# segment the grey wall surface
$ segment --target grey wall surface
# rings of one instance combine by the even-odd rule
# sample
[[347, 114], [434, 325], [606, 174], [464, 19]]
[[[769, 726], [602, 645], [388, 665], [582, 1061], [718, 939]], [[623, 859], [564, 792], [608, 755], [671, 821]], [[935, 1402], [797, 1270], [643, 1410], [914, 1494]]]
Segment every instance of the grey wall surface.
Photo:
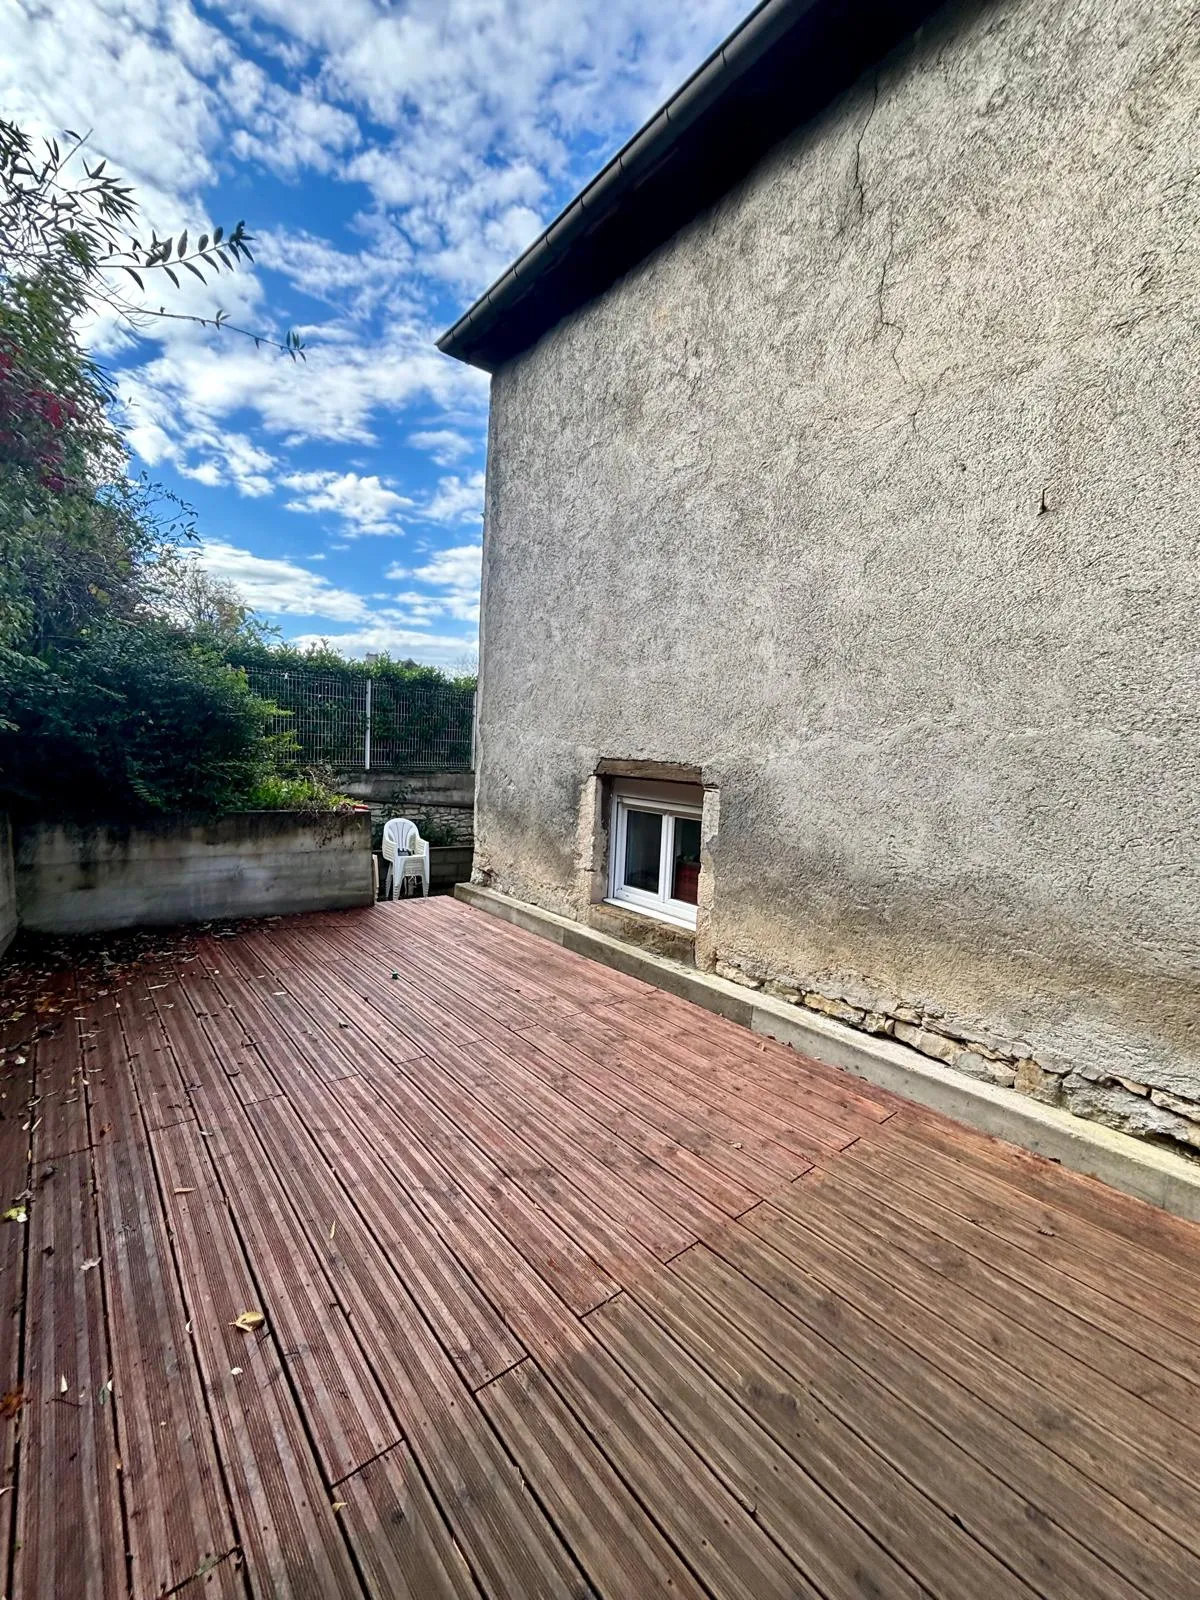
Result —
[[0, 812], [0, 957], [5, 953], [16, 934], [18, 925], [11, 825], [6, 813]]
[[1194, 857], [1200, 817], [1197, 533], [1200, 529], [1200, 241], [1196, 130], [1200, 98], [1200, 16], [1186, 0], [1006, 0], [950, 9], [821, 119], [783, 144], [735, 193], [494, 378], [486, 513], [476, 879], [558, 912], [583, 918], [595, 894], [588, 781], [604, 758], [694, 764], [720, 801], [707, 847], [699, 959], [788, 995], [845, 1008], [865, 1026], [920, 1035], [929, 1053], [996, 1077], [1125, 1127], [1200, 1141], [1200, 903]]
[[198, 824], [170, 820], [127, 828], [40, 824], [18, 828], [15, 843], [17, 899], [21, 925], [44, 933], [80, 933], [143, 925], [161, 925], [230, 917], [257, 916], [370, 904], [374, 900], [369, 819], [365, 811], [316, 815], [253, 811]]

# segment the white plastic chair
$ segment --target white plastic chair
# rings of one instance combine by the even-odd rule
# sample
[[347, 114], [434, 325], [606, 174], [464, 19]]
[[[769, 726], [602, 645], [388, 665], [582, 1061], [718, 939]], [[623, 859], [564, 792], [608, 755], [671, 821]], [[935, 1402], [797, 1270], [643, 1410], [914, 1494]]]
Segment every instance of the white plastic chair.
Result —
[[408, 880], [420, 880], [423, 895], [428, 896], [430, 872], [429, 843], [420, 837], [417, 825], [407, 818], [392, 818], [385, 823], [382, 836], [382, 855], [388, 866], [384, 898], [396, 899], [398, 892], [403, 894]]

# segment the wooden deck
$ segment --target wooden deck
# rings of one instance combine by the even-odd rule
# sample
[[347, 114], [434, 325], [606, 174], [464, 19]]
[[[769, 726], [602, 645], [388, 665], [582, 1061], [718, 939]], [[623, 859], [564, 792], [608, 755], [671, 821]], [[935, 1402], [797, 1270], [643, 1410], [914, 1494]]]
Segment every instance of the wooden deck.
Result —
[[[135, 1595], [462, 1597], [823, 1597], [1179, 1599], [1200, 1593], [1200, 1230], [890, 1097], [446, 898], [286, 921], [198, 944], [196, 956], [64, 1009], [62, 1027], [8, 1060], [0, 1138], [2, 1204], [23, 1195], [28, 1220], [0, 1224], [6, 1312], [0, 1323], [1, 1528], [15, 1600]], [[266, 1317], [254, 1332], [234, 1326], [245, 1310]]]

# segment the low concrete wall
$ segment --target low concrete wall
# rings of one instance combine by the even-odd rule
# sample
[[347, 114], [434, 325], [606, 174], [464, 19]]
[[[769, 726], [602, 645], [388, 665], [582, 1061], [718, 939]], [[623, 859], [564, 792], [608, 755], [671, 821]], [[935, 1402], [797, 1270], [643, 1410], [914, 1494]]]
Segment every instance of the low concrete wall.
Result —
[[21, 925], [42, 933], [80, 933], [143, 925], [163, 925], [228, 917], [257, 916], [371, 904], [373, 897], [369, 815], [361, 811], [317, 815], [275, 812], [240, 813], [201, 823], [169, 819], [128, 827], [36, 824], [18, 828], [15, 835], [16, 900]]
[[470, 881], [474, 851], [470, 845], [462, 846], [432, 847], [430, 853], [430, 870], [431, 888], [448, 888]]
[[18, 925], [11, 825], [7, 814], [0, 812], [0, 957], [4, 954], [15, 936]]

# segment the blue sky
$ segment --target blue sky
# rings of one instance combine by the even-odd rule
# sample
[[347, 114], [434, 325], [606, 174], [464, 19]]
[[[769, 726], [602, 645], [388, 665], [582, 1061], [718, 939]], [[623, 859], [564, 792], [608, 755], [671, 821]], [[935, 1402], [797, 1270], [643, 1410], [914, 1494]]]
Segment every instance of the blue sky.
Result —
[[181, 324], [136, 343], [111, 325], [93, 330], [99, 349], [117, 370], [138, 461], [195, 506], [205, 564], [231, 581], [291, 639], [328, 638], [351, 655], [374, 649], [453, 667], [475, 656], [487, 378], [439, 355], [432, 342], [741, 17], [748, 0], [741, 0], [352, 0], [52, 0], [0, 0], [0, 107], [32, 130], [92, 129], [91, 146], [136, 183], [149, 219], [161, 232], [245, 221], [257, 240], [257, 266], [207, 291], [191, 280], [175, 303], [203, 313], [221, 304], [235, 321], [270, 330], [300, 329], [309, 351], [300, 367], [228, 335], [217, 338]]

